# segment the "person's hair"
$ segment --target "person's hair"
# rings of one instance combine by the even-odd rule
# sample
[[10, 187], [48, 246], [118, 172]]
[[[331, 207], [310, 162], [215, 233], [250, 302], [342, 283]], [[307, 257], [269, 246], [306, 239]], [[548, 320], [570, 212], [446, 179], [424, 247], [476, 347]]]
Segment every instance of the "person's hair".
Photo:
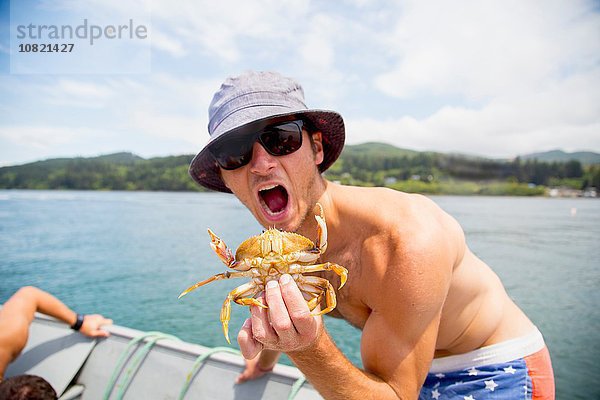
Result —
[[32, 375], [19, 375], [0, 381], [0, 400], [57, 400], [57, 394], [53, 387], [44, 379], [38, 376]]
[[313, 153], [316, 153], [317, 149], [316, 150], [315, 143], [313, 138], [313, 134], [317, 132], [317, 130], [309, 120], [305, 118], [304, 120], [303, 118], [304, 128], [307, 132], [310, 143], [311, 148], [313, 151]]

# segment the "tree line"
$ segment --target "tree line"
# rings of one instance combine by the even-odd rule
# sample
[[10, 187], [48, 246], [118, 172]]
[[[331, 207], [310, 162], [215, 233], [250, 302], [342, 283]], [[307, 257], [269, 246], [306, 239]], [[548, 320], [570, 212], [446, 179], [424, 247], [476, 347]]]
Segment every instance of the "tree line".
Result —
[[[338, 161], [325, 173], [327, 179], [347, 184], [370, 186], [386, 186], [406, 191], [433, 193], [468, 194], [543, 194], [545, 186], [565, 186], [576, 189], [592, 187], [600, 188], [600, 164], [584, 165], [576, 159], [563, 162], [546, 162], [535, 160], [495, 160], [470, 156], [405, 150], [378, 143], [346, 146]], [[119, 153], [100, 157], [55, 159], [16, 166], [0, 168], [0, 189], [67, 189], [90, 190], [204, 191], [189, 177], [187, 169], [194, 155], [173, 156], [144, 159], [129, 153]]]
[[129, 153], [119, 153], [113, 155], [90, 158], [78, 158], [43, 161], [19, 166], [0, 168], [0, 187], [7, 189], [63, 189], [86, 190], [137, 190], [160, 191], [202, 191], [191, 179], [186, 172], [193, 155], [172, 156], [148, 159], [146, 160]]
[[343, 155], [340, 159], [332, 168], [327, 176], [341, 181], [352, 180], [356, 183], [369, 183], [379, 186], [383, 186], [392, 179], [397, 180], [417, 179], [428, 182], [452, 179], [471, 181], [488, 181], [493, 180], [510, 181], [537, 185], [556, 186], [562, 184], [579, 189], [584, 189], [591, 186], [600, 187], [600, 164], [585, 167], [577, 160], [571, 160], [564, 162], [543, 162], [536, 159], [523, 161], [518, 157], [511, 161], [503, 161], [472, 157], [434, 153], [418, 153], [414, 155], [379, 155], [351, 152]]

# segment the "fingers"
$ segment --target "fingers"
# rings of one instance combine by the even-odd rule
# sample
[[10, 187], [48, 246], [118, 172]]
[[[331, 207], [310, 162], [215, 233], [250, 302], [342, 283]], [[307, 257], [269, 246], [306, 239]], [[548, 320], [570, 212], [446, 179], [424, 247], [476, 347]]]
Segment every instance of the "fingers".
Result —
[[97, 314], [91, 315], [86, 315], [84, 319], [84, 325], [82, 326], [81, 333], [91, 337], [106, 337], [111, 336], [109, 332], [101, 329], [102, 326], [107, 325], [112, 325], [113, 323], [112, 319], [105, 318], [101, 315]]
[[310, 310], [302, 294], [290, 275], [285, 274], [280, 278], [281, 288], [281, 294], [290, 319], [292, 323], [299, 335], [307, 335], [315, 332], [316, 324], [315, 318], [311, 315]]
[[[252, 318], [247, 318], [238, 334], [238, 343], [240, 347], [241, 352], [245, 359], [250, 360], [257, 356], [263, 348], [262, 344], [254, 338], [252, 324]], [[250, 378], [250, 376], [242, 376], [248, 371], [244, 371], [238, 378], [244, 381]]]
[[284, 352], [298, 350], [305, 347], [317, 338], [319, 331], [319, 319], [312, 316], [305, 299], [290, 275], [284, 274], [279, 281], [269, 281], [265, 289], [265, 298], [268, 309], [261, 309], [257, 307], [251, 307], [252, 321], [252, 333], [255, 340], [263, 344], [265, 348]]
[[113, 320], [111, 319], [107, 319], [101, 316], [101, 320], [98, 325], [98, 329], [96, 331], [97, 336], [100, 337], [109, 337], [111, 333], [106, 330], [100, 329], [103, 326], [107, 325], [111, 325], [113, 324]]
[[110, 335], [111, 334], [107, 331], [99, 329], [98, 329], [94, 331], [93, 331], [91, 336], [96, 337], [109, 337]]
[[279, 283], [275, 280], [267, 282], [266, 289], [266, 299], [268, 306], [268, 314], [271, 326], [276, 333], [280, 340], [286, 342], [291, 340], [297, 333], [292, 321], [281, 292]]

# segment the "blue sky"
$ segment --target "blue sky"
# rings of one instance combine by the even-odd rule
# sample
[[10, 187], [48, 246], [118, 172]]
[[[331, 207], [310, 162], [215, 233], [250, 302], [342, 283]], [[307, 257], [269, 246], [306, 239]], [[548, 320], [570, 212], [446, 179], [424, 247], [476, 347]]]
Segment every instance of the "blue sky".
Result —
[[[13, 165], [47, 158], [95, 155], [127, 150], [144, 157], [196, 153], [207, 140], [207, 109], [212, 96], [226, 77], [247, 70], [274, 70], [297, 79], [303, 85], [308, 107], [337, 110], [347, 123], [347, 144], [380, 141], [406, 148], [504, 157], [559, 148], [567, 151], [586, 150], [600, 152], [600, 9], [597, 2], [578, 0], [554, 1], [374, 1], [366, 0], [312, 1], [308, 0], [210, 1], [28, 0], [27, 8], [19, 3], [20, 15], [59, 25], [59, 18], [117, 24], [135, 18], [149, 19], [149, 62], [134, 64], [133, 49], [128, 53], [110, 46], [111, 54], [100, 53], [101, 43], [87, 59], [100, 68], [64, 73], [72, 64], [67, 57], [60, 58], [59, 69], [50, 71], [50, 61], [36, 63], [39, 74], [11, 73], [10, 59], [16, 55], [9, 36], [12, 31], [9, 1], [2, 0], [0, 10], [0, 165]], [[108, 59], [112, 65], [132, 65], [134, 73], [117, 73], [97, 64]]]

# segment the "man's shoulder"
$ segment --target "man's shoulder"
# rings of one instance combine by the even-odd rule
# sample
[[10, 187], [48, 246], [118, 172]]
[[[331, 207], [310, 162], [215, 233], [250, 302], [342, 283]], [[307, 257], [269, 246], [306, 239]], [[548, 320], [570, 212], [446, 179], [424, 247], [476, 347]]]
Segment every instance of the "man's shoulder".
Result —
[[380, 230], [386, 231], [391, 230], [395, 232], [402, 231], [427, 231], [442, 227], [449, 217], [435, 202], [425, 196], [419, 194], [405, 193], [382, 187], [361, 188], [352, 188], [347, 198], [354, 214], [365, 219]]
[[424, 196], [419, 194], [406, 193], [383, 187], [369, 187], [347, 186], [340, 186], [343, 201], [356, 211], [363, 209], [381, 211], [388, 211], [398, 212], [407, 207], [421, 204], [425, 204], [431, 201]]
[[364, 224], [363, 228], [369, 232], [368, 238], [363, 243], [363, 249], [367, 248], [368, 253], [376, 252], [389, 254], [393, 252], [411, 258], [431, 254], [432, 250], [443, 248], [456, 251], [463, 243], [463, 234], [459, 224], [455, 219], [445, 212], [433, 201], [427, 197], [419, 194], [411, 194], [384, 188], [360, 188], [353, 193], [351, 201], [360, 220]]

